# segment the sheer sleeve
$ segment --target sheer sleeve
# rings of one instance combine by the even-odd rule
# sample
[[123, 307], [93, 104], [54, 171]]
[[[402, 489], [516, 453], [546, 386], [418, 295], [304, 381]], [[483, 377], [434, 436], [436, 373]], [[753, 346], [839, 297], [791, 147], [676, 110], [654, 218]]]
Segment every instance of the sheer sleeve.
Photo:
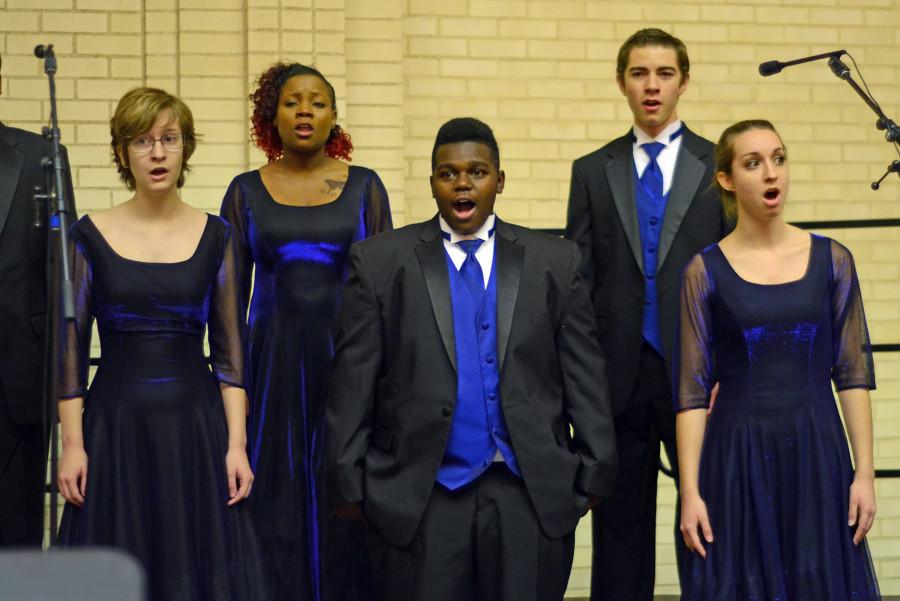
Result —
[[220, 246], [222, 250], [220, 260], [210, 296], [209, 325], [209, 341], [211, 361], [215, 376], [220, 383], [245, 388], [243, 356], [244, 327], [240, 312], [239, 285], [237, 275], [235, 244], [235, 237], [231, 235], [231, 229], [227, 227], [221, 235]]
[[91, 264], [83, 240], [77, 233], [77, 224], [72, 228], [69, 246], [72, 259], [72, 273], [75, 322], [66, 322], [62, 317], [62, 306], [59, 307], [60, 341], [58, 396], [62, 399], [81, 397], [86, 396], [90, 354], [91, 335], [93, 320], [93, 297], [92, 293], [93, 275]]
[[838, 390], [857, 388], [875, 389], [875, 383], [873, 359], [858, 279], [853, 258], [849, 250], [837, 242], [831, 241], [832, 267], [832, 333], [833, 357], [832, 378]]
[[233, 179], [223, 199], [220, 211], [221, 217], [227, 221], [231, 227], [233, 241], [232, 245], [237, 276], [240, 314], [240, 318], [245, 321], [248, 309], [250, 296], [253, 262], [249, 244], [248, 221], [245, 196], [245, 192], [239, 181], [240, 176]]
[[364, 211], [365, 239], [376, 234], [393, 229], [391, 211], [387, 192], [379, 176], [373, 171], [370, 178], [364, 203]]
[[708, 407], [710, 391], [715, 380], [712, 350], [712, 321], [709, 301], [713, 286], [702, 255], [697, 254], [689, 263], [683, 273], [680, 304], [680, 314], [673, 367], [674, 375], [675, 411]]

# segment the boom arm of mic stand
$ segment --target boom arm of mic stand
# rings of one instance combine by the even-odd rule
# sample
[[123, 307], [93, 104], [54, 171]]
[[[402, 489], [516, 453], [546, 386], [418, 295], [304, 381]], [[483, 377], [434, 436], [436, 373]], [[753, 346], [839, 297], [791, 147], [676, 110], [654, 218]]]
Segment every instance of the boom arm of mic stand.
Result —
[[[877, 125], [879, 129], [886, 129], [885, 138], [888, 142], [896, 144], [900, 139], [900, 128], [886, 116], [876, 102], [853, 80], [849, 68], [836, 56], [829, 59], [828, 64], [830, 68], [835, 75], [849, 84], [878, 117]], [[890, 164], [882, 177], [871, 184], [872, 190], [879, 190], [882, 181], [891, 173], [896, 172], [900, 176], [900, 161], [895, 160]]]
[[887, 178], [890, 173], [897, 173], [900, 177], [900, 160], [894, 160], [888, 167], [887, 169], [880, 179], [874, 182], [872, 182], [871, 186], [872, 190], [878, 190], [880, 187], [882, 181]]
[[886, 132], [885, 136], [888, 142], [896, 142], [900, 141], [900, 128], [890, 119], [885, 115], [879, 106], [855, 81], [852, 77], [849, 68], [837, 57], [831, 57], [828, 62], [829, 67], [835, 75], [849, 84], [878, 117]]

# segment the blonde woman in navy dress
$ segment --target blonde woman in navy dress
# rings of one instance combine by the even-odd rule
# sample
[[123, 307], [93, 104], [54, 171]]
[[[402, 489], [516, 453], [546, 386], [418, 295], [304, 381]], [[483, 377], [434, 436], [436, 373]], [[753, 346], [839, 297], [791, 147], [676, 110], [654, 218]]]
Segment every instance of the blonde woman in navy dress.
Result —
[[[192, 113], [181, 100], [157, 88], [136, 88], [123, 96], [111, 121], [112, 151], [119, 175], [134, 197], [112, 208], [83, 217], [72, 229], [76, 323], [67, 331], [63, 347], [60, 413], [63, 449], [58, 475], [59, 489], [67, 501], [58, 535], [61, 546], [113, 546], [133, 554], [145, 567], [150, 599], [162, 601], [269, 601], [246, 500], [254, 480], [246, 452], [243, 351], [236, 266], [230, 228], [223, 220], [192, 208], [178, 197], [196, 144]], [[102, 361], [89, 389], [87, 383], [92, 320], [97, 319]], [[212, 371], [203, 354], [207, 327]]]
[[[742, 121], [724, 130], [716, 149], [716, 181], [727, 210], [738, 217], [735, 231], [693, 258], [683, 275], [678, 362], [676, 366], [676, 431], [681, 480], [681, 530], [690, 553], [682, 580], [683, 601], [871, 601], [881, 599], [865, 539], [876, 514], [869, 389], [875, 388], [873, 363], [858, 280], [851, 252], [836, 241], [789, 226], [782, 216], [789, 189], [788, 155], [783, 141], [768, 121]], [[852, 463], [831, 383], [835, 383], [854, 456]], [[706, 412], [713, 383], [719, 382], [718, 396], [708, 418]]]

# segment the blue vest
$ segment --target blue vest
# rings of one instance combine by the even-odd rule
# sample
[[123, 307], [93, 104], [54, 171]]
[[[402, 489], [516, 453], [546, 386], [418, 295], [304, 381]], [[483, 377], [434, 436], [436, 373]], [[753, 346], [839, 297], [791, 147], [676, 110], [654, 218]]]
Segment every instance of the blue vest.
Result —
[[661, 230], [669, 194], [658, 197], [647, 190], [642, 186], [635, 167], [634, 172], [634, 186], [645, 279], [645, 289], [642, 332], [643, 337], [658, 353], [663, 354], [659, 321], [656, 280], [658, 264], [658, 250]]
[[437, 473], [437, 481], [449, 490], [455, 490], [473, 481], [491, 465], [498, 449], [510, 469], [517, 475], [521, 475], [500, 405], [499, 372], [497, 345], [496, 260], [492, 268], [487, 288], [479, 306], [475, 306], [472, 295], [448, 254], [447, 262], [453, 311], [457, 373], [457, 400], [442, 464]]

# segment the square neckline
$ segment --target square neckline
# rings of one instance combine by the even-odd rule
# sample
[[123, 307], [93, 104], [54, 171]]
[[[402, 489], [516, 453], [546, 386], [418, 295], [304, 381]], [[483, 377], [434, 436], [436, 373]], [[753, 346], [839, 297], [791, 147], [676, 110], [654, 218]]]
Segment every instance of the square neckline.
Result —
[[89, 214], [85, 214], [84, 218], [89, 224], [105, 247], [116, 257], [124, 261], [144, 265], [177, 265], [191, 262], [199, 253], [205, 237], [212, 221], [212, 217], [209, 213], [203, 212], [206, 216], [206, 221], [198, 241], [191, 255], [187, 258], [182, 260], [170, 262], [148, 261], [144, 261], [137, 259], [133, 259], [126, 257], [115, 250], [98, 227], [91, 218]]
[[816, 236], [811, 233], [808, 234], [810, 242], [806, 264], [803, 274], [798, 278], [784, 282], [770, 283], [764, 283], [754, 282], [746, 279], [738, 273], [722, 250], [719, 242], [715, 243], [714, 247], [729, 270], [739, 281], [749, 285], [761, 287], [779, 287], [792, 285], [800, 283], [807, 279], [811, 271], [815, 249]]

